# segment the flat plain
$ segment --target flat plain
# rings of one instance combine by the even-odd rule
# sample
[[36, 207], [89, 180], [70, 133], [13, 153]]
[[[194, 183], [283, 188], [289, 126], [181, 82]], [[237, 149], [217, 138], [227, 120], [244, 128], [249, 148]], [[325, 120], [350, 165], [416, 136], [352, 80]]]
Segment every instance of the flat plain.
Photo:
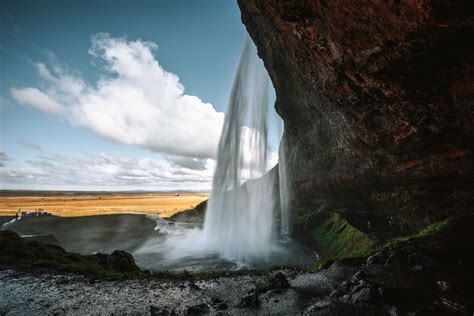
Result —
[[90, 194], [84, 193], [79, 194], [57, 193], [49, 193], [45, 194], [39, 193], [31, 193], [26, 192], [21, 194], [2, 194], [0, 197], [0, 216], [9, 216], [17, 214], [18, 211], [41, 211], [50, 213], [57, 216], [73, 217], [99, 215], [141, 213], [152, 214], [156, 214], [162, 217], [168, 217], [178, 212], [195, 207], [198, 204], [208, 198], [208, 193], [119, 193]]

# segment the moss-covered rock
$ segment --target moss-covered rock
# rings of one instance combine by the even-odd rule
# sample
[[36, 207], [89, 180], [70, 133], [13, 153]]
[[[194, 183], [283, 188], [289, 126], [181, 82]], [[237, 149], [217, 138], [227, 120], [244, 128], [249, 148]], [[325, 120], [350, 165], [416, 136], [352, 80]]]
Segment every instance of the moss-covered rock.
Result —
[[378, 240], [366, 232], [353, 226], [344, 216], [344, 211], [331, 209], [325, 201], [321, 199], [318, 203], [319, 206], [311, 212], [304, 213], [298, 218], [295, 229], [299, 238], [314, 248], [317, 249], [323, 260], [317, 263], [318, 267], [324, 266], [337, 259], [365, 255], [369, 254], [373, 250], [377, 244]]
[[99, 253], [89, 256], [90, 259], [95, 260], [105, 267], [109, 267], [114, 270], [124, 273], [135, 272], [140, 271], [136, 264], [132, 255], [124, 251], [116, 250], [111, 255]]
[[169, 220], [175, 222], [180, 222], [193, 223], [202, 224], [204, 221], [207, 208], [207, 200], [200, 203], [195, 207], [194, 208], [177, 213], [172, 216], [167, 218]]
[[36, 241], [27, 241], [22, 238], [15, 232], [8, 230], [0, 231], [0, 262], [5, 265], [10, 266], [31, 268], [36, 267], [53, 269], [66, 272], [78, 273], [95, 277], [118, 277], [140, 275], [142, 274], [131, 255], [123, 251], [115, 251], [111, 255], [105, 254], [96, 254], [88, 256], [83, 256], [79, 254], [67, 252], [59, 246], [55, 245], [46, 244]]
[[385, 243], [379, 250], [386, 250], [394, 247], [402, 243], [410, 240], [427, 236], [440, 232], [445, 229], [451, 226], [455, 221], [459, 221], [459, 218], [463, 218], [463, 216], [453, 216], [441, 221], [436, 222], [422, 229], [417, 233], [405, 236], [394, 238]]
[[285, 276], [280, 272], [279, 272], [267, 279], [266, 282], [257, 284], [254, 291], [257, 295], [265, 293], [272, 290], [283, 289], [290, 288], [291, 287]]
[[315, 226], [312, 233], [313, 238], [321, 247], [328, 256], [333, 258], [359, 256], [369, 253], [376, 244], [376, 240], [354, 227], [338, 213], [334, 213], [320, 224]]

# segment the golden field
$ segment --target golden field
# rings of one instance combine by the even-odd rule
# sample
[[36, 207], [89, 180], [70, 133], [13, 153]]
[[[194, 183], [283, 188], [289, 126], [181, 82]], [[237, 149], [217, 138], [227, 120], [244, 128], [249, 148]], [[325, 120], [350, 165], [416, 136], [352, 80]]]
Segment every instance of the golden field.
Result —
[[74, 195], [68, 196], [64, 195], [24, 196], [0, 196], [0, 216], [8, 216], [15, 215], [19, 209], [22, 211], [42, 211], [50, 213], [54, 215], [66, 217], [72, 217], [113, 214], [134, 213], [158, 214], [162, 217], [168, 217], [178, 212], [195, 207], [197, 204], [209, 198], [207, 193], [186, 193], [178, 194], [145, 193], [141, 194], [115, 194], [93, 195]]

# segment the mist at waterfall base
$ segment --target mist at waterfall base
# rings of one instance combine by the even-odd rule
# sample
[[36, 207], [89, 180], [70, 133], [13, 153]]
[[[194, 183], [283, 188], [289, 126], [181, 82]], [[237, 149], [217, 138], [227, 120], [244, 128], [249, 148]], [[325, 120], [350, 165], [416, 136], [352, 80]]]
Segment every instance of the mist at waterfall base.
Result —
[[[279, 265], [304, 265], [310, 255], [300, 245], [288, 238], [289, 221], [287, 180], [284, 161], [277, 169], [270, 173], [268, 141], [269, 115], [273, 113], [268, 100], [269, 78], [252, 42], [247, 37], [232, 88], [225, 120], [218, 148], [216, 169], [214, 173], [212, 190], [203, 227], [201, 228], [188, 223], [172, 223], [156, 217], [158, 236], [150, 240], [134, 253], [137, 263], [143, 267], [152, 270], [231, 270], [245, 268], [261, 268]], [[279, 156], [284, 157], [284, 146], [281, 146]], [[280, 180], [280, 186], [275, 185], [277, 175]]]

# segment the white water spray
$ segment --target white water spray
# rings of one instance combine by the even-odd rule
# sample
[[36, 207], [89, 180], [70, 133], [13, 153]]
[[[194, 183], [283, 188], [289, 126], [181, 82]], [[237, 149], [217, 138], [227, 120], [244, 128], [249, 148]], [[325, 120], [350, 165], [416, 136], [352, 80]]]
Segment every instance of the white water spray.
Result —
[[262, 177], [267, 170], [267, 133], [268, 91], [269, 79], [262, 62], [258, 57], [253, 43], [248, 37], [242, 53], [232, 89], [225, 121], [218, 149], [217, 163], [213, 181], [213, 188], [204, 224], [204, 239], [206, 244], [226, 258], [245, 262], [263, 258], [271, 251], [274, 234], [273, 219], [274, 201], [273, 178], [269, 173], [257, 181], [248, 180]]
[[281, 223], [280, 227], [282, 235], [290, 235], [290, 221], [289, 198], [288, 179], [287, 175], [286, 160], [286, 145], [284, 139], [281, 142], [279, 152], [279, 161], [278, 165], [279, 171], [279, 189], [280, 203], [281, 219]]

